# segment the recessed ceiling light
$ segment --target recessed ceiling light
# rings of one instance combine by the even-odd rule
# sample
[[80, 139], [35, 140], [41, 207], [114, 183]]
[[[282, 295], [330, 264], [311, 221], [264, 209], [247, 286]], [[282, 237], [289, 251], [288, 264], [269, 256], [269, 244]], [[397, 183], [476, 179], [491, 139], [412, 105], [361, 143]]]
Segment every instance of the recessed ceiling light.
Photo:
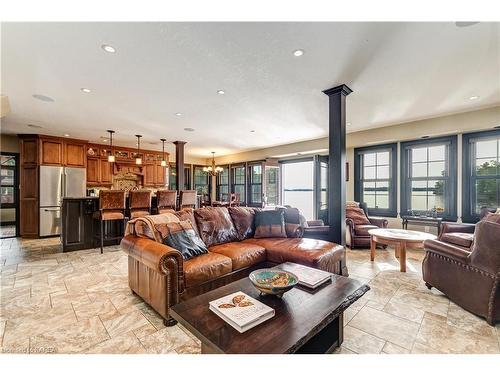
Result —
[[39, 100], [46, 102], [53, 102], [56, 101], [52, 98], [44, 95], [38, 94], [33, 94], [32, 97]]
[[64, 135], [65, 137], [69, 137], [70, 135], [66, 133]]
[[178, 112], [179, 113], [175, 113], [175, 116], [179, 117], [183, 115], [182, 113]]
[[217, 94], [222, 95], [226, 94], [225, 93], [225, 91], [223, 90], [217, 90]]
[[304, 51], [300, 49], [298, 49], [294, 51], [293, 54], [295, 57], [299, 57], [303, 55], [304, 53]]
[[193, 132], [196, 130], [193, 128], [184, 128], [184, 130], [189, 132]]
[[475, 100], [479, 99], [479, 96], [473, 96], [469, 97], [469, 100]]
[[80, 90], [85, 93], [89, 93], [92, 91], [90, 89], [86, 88], [81, 88]]
[[110, 45], [103, 44], [102, 46], [101, 44], [101, 48], [106, 52], [111, 53], [115, 53], [116, 51], [116, 49]]
[[347, 124], [345, 125], [350, 126], [351, 124], [351, 122], [347, 122]]
[[38, 129], [44, 128], [43, 127], [38, 125], [32, 124], [27, 124], [28, 127]]
[[251, 133], [255, 133], [255, 130], [250, 130]]
[[431, 137], [429, 135], [425, 135], [420, 137], [422, 139], [427, 139]]

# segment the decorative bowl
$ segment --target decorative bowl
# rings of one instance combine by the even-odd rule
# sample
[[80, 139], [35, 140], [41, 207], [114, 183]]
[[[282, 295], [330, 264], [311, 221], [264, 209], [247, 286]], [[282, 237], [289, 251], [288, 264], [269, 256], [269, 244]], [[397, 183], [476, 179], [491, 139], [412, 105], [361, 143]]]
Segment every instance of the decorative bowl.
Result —
[[275, 269], [260, 269], [250, 273], [249, 277], [254, 286], [263, 294], [276, 295], [280, 297], [286, 292], [294, 287], [298, 282], [298, 277], [291, 272]]

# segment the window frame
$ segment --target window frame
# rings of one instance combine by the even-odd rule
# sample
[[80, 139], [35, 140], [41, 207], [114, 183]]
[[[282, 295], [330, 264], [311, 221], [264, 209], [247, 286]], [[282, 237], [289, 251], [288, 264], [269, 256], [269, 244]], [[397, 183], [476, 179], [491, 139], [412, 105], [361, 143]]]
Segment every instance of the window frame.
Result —
[[216, 200], [221, 201], [222, 201], [221, 191], [221, 187], [223, 186], [227, 187], [227, 194], [229, 195], [231, 192], [231, 169], [229, 164], [225, 165], [221, 165], [222, 168], [227, 169], [227, 184], [222, 184], [221, 181], [223, 174], [222, 172], [217, 175], [216, 178]]
[[[235, 188], [235, 186], [243, 186], [243, 187], [244, 192], [242, 196], [240, 193], [240, 205], [245, 206], [247, 201], [246, 197], [247, 193], [247, 172], [246, 163], [242, 163], [240, 164], [231, 164], [230, 167], [230, 189], [231, 193], [236, 193]], [[242, 168], [244, 172], [244, 175], [245, 181], [242, 183], [235, 184], [235, 170], [238, 168]]]
[[409, 211], [411, 195], [410, 165], [410, 161], [408, 150], [417, 147], [431, 147], [437, 145], [446, 144], [448, 151], [448, 158], [447, 162], [448, 168], [448, 175], [446, 179], [450, 196], [444, 198], [448, 201], [449, 210], [440, 216], [443, 220], [456, 222], [457, 218], [457, 176], [458, 172], [457, 165], [457, 135], [448, 136], [422, 139], [404, 142], [400, 143], [400, 162], [401, 160], [400, 171], [401, 180], [400, 189], [400, 216], [408, 215]]
[[[203, 199], [203, 195], [199, 194], [197, 190], [197, 186], [206, 186], [207, 188], [207, 194], [209, 199], [211, 196], [211, 175], [203, 171], [204, 166], [202, 165], [197, 165], [193, 164], [192, 169], [192, 190], [195, 190], [197, 195], [201, 195]], [[203, 174], [206, 181], [206, 184], [197, 184], [196, 181], [196, 171], [201, 171], [202, 175]]]
[[313, 174], [313, 178], [312, 185], [313, 183], [312, 194], [313, 194], [312, 219], [317, 219], [317, 193], [316, 191], [317, 179], [316, 162], [314, 154], [313, 156], [306, 156], [297, 158], [293, 158], [280, 160], [278, 162], [280, 166], [280, 173], [279, 177], [280, 185], [280, 192], [279, 190], [280, 198], [280, 205], [288, 205], [284, 202], [285, 194], [285, 186], [283, 182], [283, 166], [286, 164], [291, 164], [305, 162], [312, 162]]
[[[475, 157], [473, 154], [474, 149], [473, 145], [473, 141], [500, 136], [500, 129], [495, 129], [493, 130], [488, 130], [463, 134], [462, 137], [462, 199], [461, 203], [462, 207], [462, 221], [466, 223], [475, 223], [479, 221], [479, 214], [476, 213], [472, 206], [476, 204], [473, 200], [475, 190], [475, 183], [477, 178], [473, 172]], [[498, 176], [494, 179], [500, 179]]]
[[[388, 143], [390, 144], [385, 144], [356, 148], [354, 150], [354, 199], [358, 202], [364, 202], [363, 191], [362, 167], [361, 158], [364, 154], [389, 151], [390, 152], [389, 159], [390, 164], [389, 169], [388, 199], [389, 203], [389, 209], [379, 208], [368, 208], [368, 214], [373, 215], [387, 217], [397, 217], [397, 180], [398, 176], [397, 171], [397, 143]], [[377, 182], [377, 179], [372, 180]]]
[[[247, 165], [247, 192], [248, 190], [247, 197], [248, 195], [247, 205], [251, 207], [263, 207], [263, 190], [264, 166], [263, 162], [248, 162]], [[260, 201], [253, 201], [253, 186], [260, 186]], [[253, 168], [256, 167], [260, 167], [261, 172], [260, 175], [260, 182], [254, 182], [254, 177]]]

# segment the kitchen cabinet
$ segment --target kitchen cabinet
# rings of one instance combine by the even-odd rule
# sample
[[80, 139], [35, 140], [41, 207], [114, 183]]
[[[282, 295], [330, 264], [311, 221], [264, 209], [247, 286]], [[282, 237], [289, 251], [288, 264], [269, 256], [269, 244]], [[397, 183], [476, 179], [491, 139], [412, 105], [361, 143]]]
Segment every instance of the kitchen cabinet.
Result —
[[63, 165], [63, 143], [61, 139], [57, 138], [50, 138], [40, 137], [40, 156], [41, 165]]
[[100, 180], [100, 169], [99, 171], [100, 164], [100, 160], [95, 158], [88, 158], [87, 161], [87, 184], [99, 184]]
[[155, 184], [155, 172], [156, 166], [153, 164], [147, 164], [143, 166], [144, 182], [144, 186], [154, 186]]
[[162, 167], [161, 165], [156, 165], [156, 172], [155, 179], [156, 177], [155, 183], [156, 185], [160, 185], [164, 186], [166, 182], [166, 167]]
[[100, 159], [100, 182], [103, 184], [112, 184], [112, 177], [113, 173], [112, 169], [113, 167], [112, 163], [111, 163], [104, 159]]
[[65, 142], [64, 145], [65, 165], [69, 167], [80, 167], [84, 168], [86, 165], [86, 157], [85, 144], [81, 143]]

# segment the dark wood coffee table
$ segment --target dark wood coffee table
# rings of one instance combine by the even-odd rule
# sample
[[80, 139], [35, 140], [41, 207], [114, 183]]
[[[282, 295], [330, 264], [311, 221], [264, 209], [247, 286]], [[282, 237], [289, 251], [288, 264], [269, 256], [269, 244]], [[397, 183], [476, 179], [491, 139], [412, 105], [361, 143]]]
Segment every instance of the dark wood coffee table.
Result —
[[[343, 312], [371, 288], [356, 280], [334, 274], [331, 281], [312, 292], [298, 285], [284, 294], [282, 299], [275, 296], [261, 295], [247, 277], [176, 305], [170, 309], [171, 316], [183, 325], [201, 341], [202, 353], [223, 353], [246, 354], [256, 353], [267, 354], [300, 353], [330, 353], [343, 342]], [[242, 291], [275, 309], [275, 317], [243, 333], [237, 331], [209, 310], [209, 302], [238, 291]]]

